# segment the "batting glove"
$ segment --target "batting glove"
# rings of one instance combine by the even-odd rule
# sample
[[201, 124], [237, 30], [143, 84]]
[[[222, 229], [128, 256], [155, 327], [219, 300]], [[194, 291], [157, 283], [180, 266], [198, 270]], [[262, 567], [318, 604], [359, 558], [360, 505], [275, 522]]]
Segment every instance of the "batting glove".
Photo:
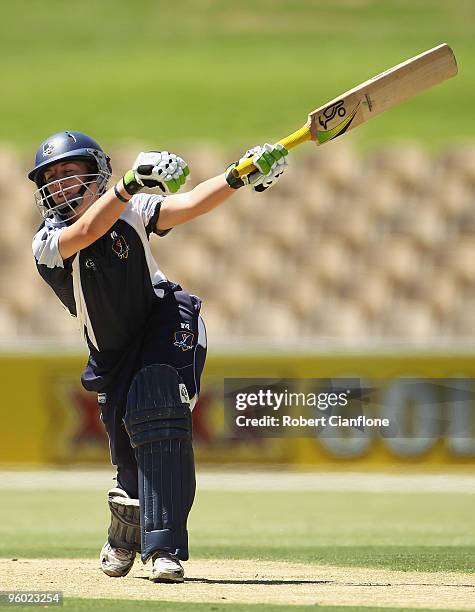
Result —
[[[287, 148], [280, 144], [272, 145], [267, 143], [262, 146], [258, 146], [248, 150], [241, 159], [228, 167], [225, 174], [225, 178], [231, 188], [237, 189], [245, 185], [251, 185], [252, 189], [257, 192], [262, 192], [274, 185], [283, 173], [288, 164], [285, 158], [288, 154]], [[240, 177], [236, 177], [233, 172], [234, 168], [243, 161], [252, 157], [252, 162], [258, 169], [247, 175]]]
[[126, 173], [123, 178], [124, 186], [127, 192], [131, 195], [135, 194], [144, 187], [151, 188], [157, 188], [164, 194], [171, 194], [175, 193], [184, 185], [190, 174], [188, 166], [182, 158], [172, 153], [165, 151], [159, 152], [151, 151], [149, 152], [141, 152], [136, 159], [131, 170]]

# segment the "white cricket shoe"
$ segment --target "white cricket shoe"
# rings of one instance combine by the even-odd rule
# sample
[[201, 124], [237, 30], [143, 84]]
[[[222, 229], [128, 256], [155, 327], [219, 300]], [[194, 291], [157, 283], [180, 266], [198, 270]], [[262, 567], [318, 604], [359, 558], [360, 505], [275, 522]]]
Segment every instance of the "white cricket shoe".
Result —
[[149, 579], [154, 582], [170, 582], [179, 583], [184, 582], [184, 570], [177, 557], [170, 553], [163, 551], [159, 551], [152, 556], [152, 567], [151, 574]]
[[103, 572], [109, 576], [114, 577], [122, 577], [127, 575], [133, 566], [137, 552], [125, 549], [112, 547], [107, 541], [103, 547], [100, 554], [100, 566]]

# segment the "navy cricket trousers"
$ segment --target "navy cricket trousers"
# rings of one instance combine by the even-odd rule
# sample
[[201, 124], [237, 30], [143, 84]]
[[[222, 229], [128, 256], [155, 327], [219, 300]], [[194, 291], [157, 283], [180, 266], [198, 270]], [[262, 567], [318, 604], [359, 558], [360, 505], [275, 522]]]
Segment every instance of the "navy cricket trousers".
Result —
[[133, 498], [138, 498], [138, 478], [135, 454], [123, 423], [129, 388], [134, 377], [143, 367], [154, 364], [166, 364], [175, 368], [185, 383], [193, 407], [200, 389], [200, 379], [206, 356], [206, 331], [200, 314], [201, 300], [179, 288], [164, 297], [148, 322], [143, 334], [134, 344], [114, 378], [98, 396], [101, 412], [101, 418], [108, 434], [112, 464], [117, 465], [117, 485]]

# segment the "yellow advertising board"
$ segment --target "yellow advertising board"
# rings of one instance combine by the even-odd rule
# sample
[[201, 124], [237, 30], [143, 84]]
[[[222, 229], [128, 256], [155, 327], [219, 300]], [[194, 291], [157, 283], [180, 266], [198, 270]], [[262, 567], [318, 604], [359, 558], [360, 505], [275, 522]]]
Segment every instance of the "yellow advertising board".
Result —
[[[395, 464], [458, 464], [475, 462], [475, 429], [473, 408], [450, 422], [440, 435], [402, 439], [365, 436], [350, 431], [341, 437], [265, 438], [250, 433], [236, 439], [228, 434], [224, 417], [223, 396], [224, 378], [272, 379], [357, 378], [368, 384], [376, 380], [382, 381], [382, 410], [389, 399], [400, 398], [399, 378], [462, 378], [475, 383], [475, 353], [413, 353], [409, 354], [389, 352], [368, 354], [334, 353], [294, 354], [238, 353], [209, 355], [204, 374], [201, 397], [193, 413], [196, 460], [202, 463], [283, 463], [299, 465], [354, 464], [368, 467]], [[0, 354], [0, 369], [2, 416], [2, 440], [0, 448], [0, 462], [4, 464], [55, 464], [100, 463], [110, 461], [107, 440], [100, 418], [96, 395], [83, 391], [79, 378], [86, 356], [77, 354], [50, 355], [44, 354], [21, 354], [12, 352]], [[427, 405], [427, 397], [411, 397], [415, 411], [419, 403]], [[461, 427], [467, 436], [459, 436]]]

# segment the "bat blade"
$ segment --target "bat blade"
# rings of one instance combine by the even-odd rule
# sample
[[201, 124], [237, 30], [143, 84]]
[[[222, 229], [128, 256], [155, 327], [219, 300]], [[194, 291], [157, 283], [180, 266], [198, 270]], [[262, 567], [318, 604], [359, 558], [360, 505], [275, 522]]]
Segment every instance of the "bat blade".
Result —
[[446, 43], [418, 55], [383, 72], [350, 90], [309, 114], [307, 126], [310, 130], [311, 139], [319, 144], [323, 144], [351, 130], [372, 118], [390, 109], [457, 74], [457, 64], [452, 50]]
[[[288, 149], [307, 141], [312, 140], [318, 145], [324, 144], [366, 122], [371, 118], [388, 110], [457, 74], [457, 63], [452, 49], [444, 43], [407, 60], [373, 77], [367, 81], [346, 92], [310, 113], [306, 124], [294, 133], [278, 141]], [[234, 169], [235, 176], [243, 176], [256, 169], [251, 160], [245, 160]]]

